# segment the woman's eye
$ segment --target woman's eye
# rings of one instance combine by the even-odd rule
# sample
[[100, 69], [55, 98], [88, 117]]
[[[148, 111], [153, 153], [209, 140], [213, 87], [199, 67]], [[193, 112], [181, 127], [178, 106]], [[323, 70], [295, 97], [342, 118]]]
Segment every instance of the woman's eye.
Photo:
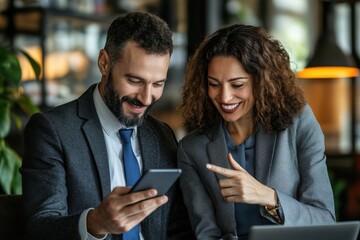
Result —
[[236, 84], [232, 85], [234, 88], [240, 88], [244, 85], [242, 84]]

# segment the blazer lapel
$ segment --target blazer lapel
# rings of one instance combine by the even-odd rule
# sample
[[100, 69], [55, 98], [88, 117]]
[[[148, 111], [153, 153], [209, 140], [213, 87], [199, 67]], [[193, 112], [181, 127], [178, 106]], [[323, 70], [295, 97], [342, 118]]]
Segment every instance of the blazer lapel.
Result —
[[[227, 148], [225, 140], [225, 137], [222, 125], [222, 124], [221, 120], [217, 125], [210, 129], [209, 133], [209, 137], [212, 141], [208, 144], [207, 149], [209, 155], [209, 159], [210, 163], [224, 168], [230, 168], [230, 165], [227, 158]], [[220, 174], [216, 174], [217, 178], [220, 179], [226, 178]]]
[[269, 180], [271, 167], [272, 167], [272, 164], [274, 153], [277, 137], [277, 133], [268, 134], [262, 127], [260, 127], [259, 130], [256, 135], [255, 146], [255, 175], [256, 179], [265, 184], [267, 184]]
[[154, 134], [151, 129], [150, 129], [144, 124], [145, 125], [138, 127], [139, 140], [141, 152], [143, 168], [143, 172], [148, 169], [155, 168], [159, 168], [160, 164], [160, 155], [159, 144]]
[[97, 115], [93, 100], [93, 91], [97, 85], [93, 85], [79, 98], [78, 102], [78, 106], [79, 116], [87, 120], [84, 124], [82, 128], [87, 139], [97, 167], [99, 175], [102, 192], [101, 193], [103, 198], [110, 193], [111, 189], [110, 183], [109, 168], [106, 146], [103, 134], [101, 125]]
[[[159, 143], [157, 139], [151, 129], [146, 126], [146, 120], [144, 124], [138, 128], [139, 140], [141, 152], [143, 168], [143, 172], [149, 169], [154, 168], [160, 168], [161, 164], [161, 156], [160, 152]], [[149, 238], [153, 236], [152, 230], [153, 228], [158, 229], [162, 229], [161, 223], [158, 219], [158, 217], [162, 218], [161, 213], [157, 211], [144, 219], [141, 223], [142, 229], [142, 233], [145, 239]]]
[[[209, 137], [211, 140], [207, 146], [207, 150], [209, 158], [210, 163], [221, 167], [231, 169], [228, 159], [227, 155], [228, 153], [225, 138], [224, 131], [220, 120], [209, 132]], [[227, 203], [221, 202], [217, 202], [218, 207], [221, 208], [221, 216], [223, 216], [221, 220], [221, 224], [229, 231], [227, 232], [232, 232], [236, 227], [236, 222], [234, 212], [234, 204]], [[226, 178], [225, 176], [219, 174], [215, 174], [218, 180]]]

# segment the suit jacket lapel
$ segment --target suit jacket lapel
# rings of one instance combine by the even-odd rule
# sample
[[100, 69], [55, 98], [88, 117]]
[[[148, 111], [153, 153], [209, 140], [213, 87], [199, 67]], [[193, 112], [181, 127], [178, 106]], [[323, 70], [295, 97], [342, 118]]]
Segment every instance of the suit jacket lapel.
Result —
[[269, 180], [270, 174], [276, 142], [277, 138], [277, 134], [275, 133], [270, 134], [265, 131], [261, 126], [256, 134], [255, 147], [255, 178], [264, 184], [267, 184]]
[[93, 100], [93, 91], [97, 85], [92, 85], [78, 100], [78, 113], [81, 118], [87, 119], [82, 128], [87, 139], [92, 153], [98, 170], [102, 192], [102, 198], [109, 194], [111, 190], [110, 182], [109, 169], [106, 146], [103, 134], [101, 125], [97, 115]]
[[[159, 143], [157, 139], [151, 129], [146, 126], [146, 120], [144, 124], [138, 128], [139, 140], [141, 152], [143, 168], [143, 172], [149, 169], [154, 168], [159, 168], [160, 164], [161, 158]], [[152, 228], [161, 229], [161, 221], [158, 220], [157, 217], [163, 217], [160, 215], [154, 216], [159, 212], [155, 212], [143, 220], [141, 224], [142, 228], [142, 233], [145, 239], [153, 235], [151, 230]]]
[[[228, 161], [227, 152], [228, 154], [225, 138], [224, 132], [221, 120], [215, 126], [211, 128], [208, 135], [211, 140], [207, 147], [209, 158], [210, 163], [221, 167], [231, 169], [230, 165]], [[222, 218], [222, 225], [226, 227], [230, 232], [236, 228], [236, 222], [234, 212], [234, 204], [224, 203], [217, 203], [221, 208], [221, 216], [227, 216]], [[218, 180], [227, 178], [219, 174], [215, 174]]]
[[143, 168], [143, 171], [153, 168], [159, 168], [160, 162], [160, 155], [159, 144], [154, 134], [151, 129], [150, 129], [144, 124], [145, 125], [139, 127], [138, 129], [139, 133], [139, 140], [141, 152]]
[[[226, 144], [225, 139], [224, 130], [223, 132], [222, 122], [220, 122], [212, 128], [210, 129], [209, 133], [209, 137], [212, 141], [208, 144], [207, 149], [209, 156], [210, 163], [224, 168], [230, 168], [230, 165], [227, 158], [227, 153], [228, 153]], [[219, 174], [216, 174], [219, 180], [225, 178], [225, 177]]]

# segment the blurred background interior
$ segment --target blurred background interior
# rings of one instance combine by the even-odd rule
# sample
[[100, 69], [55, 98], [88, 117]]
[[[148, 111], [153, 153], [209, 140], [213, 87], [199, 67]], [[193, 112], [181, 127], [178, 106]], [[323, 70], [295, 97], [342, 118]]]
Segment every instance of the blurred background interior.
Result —
[[[153, 109], [153, 113], [172, 127], [180, 140], [186, 133], [181, 125], [182, 119], [176, 108], [181, 101], [181, 90], [186, 62], [204, 36], [225, 24], [237, 22], [265, 27], [273, 36], [281, 41], [291, 57], [293, 71], [297, 73], [307, 98], [325, 134], [327, 161], [335, 196], [338, 220], [360, 219], [360, 90], [358, 85], [357, 69], [360, 65], [358, 53], [360, 49], [360, 1], [352, 0], [325, 1], [317, 0], [159, 0], [42, 0], [35, 1], [25, 0], [0, 0], [0, 44], [20, 48], [26, 51], [41, 64], [43, 70], [40, 81], [36, 81], [32, 71], [26, 60], [19, 56], [22, 68], [22, 86], [24, 90], [41, 109], [51, 108], [74, 99], [84, 92], [90, 85], [100, 80], [100, 74], [97, 68], [97, 58], [99, 50], [104, 46], [106, 31], [110, 23], [117, 15], [136, 10], [148, 11], [161, 17], [166, 20], [174, 33], [173, 37], [175, 46], [164, 94], [158, 105]], [[334, 66], [342, 57], [346, 58], [346, 64], [355, 68], [348, 74], [343, 71], [334, 75], [309, 75], [301, 70], [308, 66], [327, 65], [320, 62], [331, 60], [329, 65]], [[22, 149], [22, 133], [14, 131], [8, 138], [21, 155]]]

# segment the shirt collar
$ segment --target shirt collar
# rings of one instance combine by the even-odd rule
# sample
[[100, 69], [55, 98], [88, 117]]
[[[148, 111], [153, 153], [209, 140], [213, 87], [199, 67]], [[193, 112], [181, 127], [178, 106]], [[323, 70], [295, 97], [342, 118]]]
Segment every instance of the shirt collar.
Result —
[[[107, 135], [110, 135], [116, 133], [122, 128], [127, 128], [122, 124], [121, 124], [111, 111], [109, 109], [103, 100], [98, 89], [99, 85], [98, 84], [93, 94], [93, 97], [96, 111], [100, 121], [102, 127]], [[137, 127], [133, 127], [134, 131], [131, 137], [135, 137], [137, 133]]]
[[[229, 147], [237, 147], [232, 140], [230, 135], [226, 128], [225, 123], [222, 124], [222, 125], [225, 136], [226, 144]], [[255, 143], [255, 134], [252, 134], [245, 140], [243, 144], [244, 144], [246, 149], [254, 147]]]

